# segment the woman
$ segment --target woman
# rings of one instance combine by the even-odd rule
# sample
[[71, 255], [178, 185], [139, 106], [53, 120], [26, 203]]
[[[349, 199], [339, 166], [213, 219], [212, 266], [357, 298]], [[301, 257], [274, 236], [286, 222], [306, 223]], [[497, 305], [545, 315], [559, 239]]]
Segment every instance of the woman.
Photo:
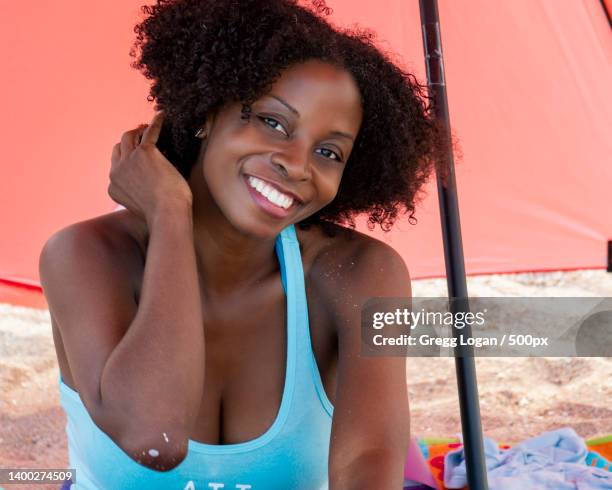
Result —
[[71, 225], [50, 237], [40, 256], [40, 276], [51, 313], [60, 373], [61, 402], [67, 413], [70, 462], [77, 470], [77, 489], [107, 489], [400, 489], [409, 434], [405, 363], [403, 358], [360, 357], [360, 307], [370, 296], [410, 296], [409, 274], [400, 256], [386, 244], [340, 225], [359, 213], [369, 213], [369, 222], [388, 230], [402, 205], [412, 217], [417, 192], [427, 178], [441, 146], [440, 133], [428, 115], [419, 84], [373, 47], [371, 34], [337, 31], [315, 13], [288, 0], [203, 1], [199, 0], [158, 1], [156, 6], [142, 8], [148, 16], [137, 27], [138, 68], [152, 81], [151, 98], [160, 110], [149, 125], [127, 131], [113, 150], [108, 193], [124, 210]]

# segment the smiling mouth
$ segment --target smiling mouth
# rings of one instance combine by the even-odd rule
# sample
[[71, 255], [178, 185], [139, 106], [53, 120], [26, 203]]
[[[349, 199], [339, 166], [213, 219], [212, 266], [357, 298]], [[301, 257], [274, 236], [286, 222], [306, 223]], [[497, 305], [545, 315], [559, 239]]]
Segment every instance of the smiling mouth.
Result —
[[244, 175], [243, 178], [251, 196], [260, 209], [266, 212], [267, 214], [277, 218], [283, 218], [289, 215], [299, 204], [298, 200], [289, 195], [282, 193], [263, 180], [249, 175]]
[[273, 204], [284, 209], [290, 208], [296, 199], [292, 196], [284, 193], [278, 190], [268, 183], [258, 178], [251, 176], [247, 176], [247, 181], [251, 188], [255, 189], [260, 194]]

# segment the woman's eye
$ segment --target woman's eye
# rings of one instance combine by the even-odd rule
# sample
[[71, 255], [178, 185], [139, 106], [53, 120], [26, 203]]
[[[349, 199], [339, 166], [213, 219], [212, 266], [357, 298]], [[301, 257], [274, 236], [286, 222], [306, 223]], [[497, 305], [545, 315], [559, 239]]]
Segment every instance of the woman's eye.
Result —
[[258, 116], [260, 120], [261, 120], [267, 125], [288, 136], [287, 132], [282, 125], [276, 120], [272, 118], [263, 116]]
[[335, 152], [327, 148], [320, 148], [321, 151], [326, 153], [322, 153], [325, 157], [333, 160], [342, 161], [339, 155]]
[[[286, 136], [289, 136], [287, 132], [281, 123], [275, 119], [270, 117], [264, 116], [257, 116], [262, 122], [272, 128]], [[341, 162], [342, 160], [339, 154], [327, 148], [319, 148], [323, 156], [331, 160], [335, 160]]]

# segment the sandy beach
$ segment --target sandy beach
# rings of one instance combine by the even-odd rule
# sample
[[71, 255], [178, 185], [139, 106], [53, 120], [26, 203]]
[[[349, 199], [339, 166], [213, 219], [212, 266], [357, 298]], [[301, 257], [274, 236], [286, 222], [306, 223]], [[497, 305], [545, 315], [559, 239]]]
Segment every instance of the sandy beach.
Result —
[[[548, 430], [570, 426], [584, 439], [612, 432], [612, 358], [480, 358], [476, 359], [484, 434], [500, 442], [514, 443]], [[59, 404], [58, 371], [48, 311], [0, 304], [0, 468], [62, 468], [68, 465], [64, 414]], [[410, 395], [411, 425], [412, 434], [418, 437], [455, 437], [461, 432], [453, 358], [408, 358], [406, 376]], [[469, 296], [487, 296], [612, 297], [612, 274], [599, 271], [584, 271], [472, 276], [468, 278]], [[446, 281], [442, 279], [412, 281], [414, 296], [446, 296]], [[12, 485], [8, 488], [58, 488], [50, 485]]]

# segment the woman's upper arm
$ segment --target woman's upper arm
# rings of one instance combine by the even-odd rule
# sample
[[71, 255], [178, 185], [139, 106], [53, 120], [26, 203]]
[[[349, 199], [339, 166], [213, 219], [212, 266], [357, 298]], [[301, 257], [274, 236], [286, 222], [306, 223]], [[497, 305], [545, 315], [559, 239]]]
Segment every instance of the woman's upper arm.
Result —
[[409, 439], [409, 417], [406, 378], [406, 357], [366, 357], [361, 355], [361, 308], [368, 299], [374, 297], [411, 298], [410, 278], [407, 268], [400, 255], [388, 245], [377, 241], [367, 241], [349, 261], [355, 265], [340, 267], [343, 272], [329, 293], [333, 297], [334, 315], [338, 333], [338, 376], [330, 452], [330, 474], [339, 477], [353, 472], [370, 455], [382, 458], [394, 468], [394, 477], [399, 479]]
[[108, 239], [103, 232], [88, 222], [73, 224], [57, 232], [47, 240], [41, 252], [39, 260], [39, 276], [50, 311], [59, 329], [74, 384], [91, 416], [95, 420], [100, 408], [100, 383], [102, 371], [108, 358], [125, 333], [138, 310], [128, 270], [114, 249], [112, 240]]

